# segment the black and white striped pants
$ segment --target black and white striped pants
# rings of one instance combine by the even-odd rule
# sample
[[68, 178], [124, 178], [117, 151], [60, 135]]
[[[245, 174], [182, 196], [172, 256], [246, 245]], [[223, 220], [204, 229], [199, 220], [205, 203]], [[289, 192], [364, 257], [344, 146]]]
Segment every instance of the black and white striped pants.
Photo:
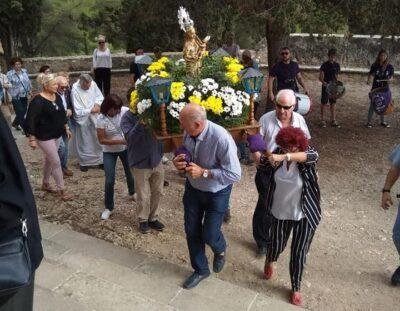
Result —
[[286, 247], [290, 234], [293, 228], [293, 234], [291, 246], [290, 273], [292, 287], [292, 291], [300, 291], [300, 288], [304, 266], [306, 262], [306, 257], [310, 247], [313, 238], [314, 232], [306, 218], [304, 218], [298, 221], [288, 220], [279, 220], [272, 216], [271, 238], [271, 242], [268, 246], [267, 260], [270, 262], [275, 262]]

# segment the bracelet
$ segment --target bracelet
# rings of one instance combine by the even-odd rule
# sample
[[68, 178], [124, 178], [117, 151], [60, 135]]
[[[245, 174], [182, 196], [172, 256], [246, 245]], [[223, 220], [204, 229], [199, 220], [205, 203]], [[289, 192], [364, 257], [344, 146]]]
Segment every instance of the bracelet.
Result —
[[291, 160], [291, 156], [290, 153], [287, 153], [286, 156], [288, 162], [292, 161]]
[[386, 193], [384, 192], [390, 193], [390, 189], [382, 189], [382, 193]]

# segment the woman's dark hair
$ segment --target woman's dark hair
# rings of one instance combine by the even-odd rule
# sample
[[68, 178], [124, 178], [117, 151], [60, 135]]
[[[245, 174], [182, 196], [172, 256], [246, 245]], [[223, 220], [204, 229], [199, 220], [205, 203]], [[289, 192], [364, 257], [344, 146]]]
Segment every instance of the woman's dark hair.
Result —
[[301, 151], [303, 152], [307, 150], [308, 146], [309, 146], [307, 137], [306, 137], [304, 132], [299, 128], [297, 128], [290, 126], [291, 127], [282, 128], [278, 133], [276, 137], [276, 142], [281, 148], [282, 149], [288, 150], [292, 147], [296, 147], [297, 148]]
[[19, 57], [13, 57], [12, 59], [11, 57], [10, 63], [12, 67], [13, 65], [14, 67], [15, 63], [20, 62], [22, 65], [23, 63], [23, 62], [21, 58]]
[[111, 94], [106, 96], [102, 104], [101, 105], [100, 110], [101, 114], [106, 115], [109, 111], [110, 110], [114, 108], [115, 109], [121, 109], [121, 108], [123, 105], [122, 99], [117, 95], [115, 94]]
[[50, 66], [46, 65], [44, 65], [40, 67], [39, 72], [40, 73], [45, 73], [46, 70], [50, 69]]
[[377, 65], [381, 65], [380, 62], [380, 57], [382, 54], [386, 54], [387, 57], [385, 61], [382, 65], [384, 68], [388, 65], [389, 61], [389, 57], [387, 51], [385, 49], [381, 49], [378, 54], [377, 59], [376, 57], [375, 64]]

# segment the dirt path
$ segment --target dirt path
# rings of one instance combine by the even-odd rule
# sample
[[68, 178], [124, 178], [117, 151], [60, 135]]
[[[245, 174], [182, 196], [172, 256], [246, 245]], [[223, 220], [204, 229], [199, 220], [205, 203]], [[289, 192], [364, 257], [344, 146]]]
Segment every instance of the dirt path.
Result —
[[[377, 120], [374, 128], [368, 129], [364, 127], [366, 120], [368, 86], [356, 77], [344, 79], [348, 90], [344, 99], [340, 101], [338, 119], [342, 125], [342, 129], [318, 128], [318, 108], [306, 118], [312, 133], [312, 142], [320, 153], [319, 169], [322, 198], [323, 220], [317, 231], [309, 256], [302, 289], [306, 308], [313, 310], [394, 310], [399, 302], [399, 289], [391, 287], [389, 283], [391, 274], [398, 264], [398, 257], [391, 239], [391, 232], [397, 209], [384, 212], [379, 208], [380, 192], [388, 166], [387, 156], [399, 140], [399, 109], [388, 118], [393, 128], [385, 129], [378, 126]], [[67, 181], [67, 187], [77, 196], [73, 203], [59, 203], [50, 195], [45, 195], [39, 191], [41, 171], [40, 151], [30, 152], [23, 140], [18, 139], [34, 188], [41, 217], [47, 220], [70, 224], [72, 228], [124, 246], [134, 248], [172, 262], [188, 265], [188, 253], [183, 228], [183, 212], [181, 202], [184, 181], [167, 165], [167, 177], [171, 186], [165, 189], [165, 196], [160, 209], [160, 214], [167, 227], [165, 232], [143, 236], [137, 232], [135, 218], [135, 204], [126, 200], [127, 192], [120, 164], [116, 190], [116, 212], [109, 221], [100, 221], [100, 214], [103, 209], [103, 171], [91, 170], [87, 173], [82, 173], [77, 169], [76, 160], [72, 160], [75, 175]], [[235, 186], [231, 200], [232, 223], [223, 227], [229, 244], [227, 268], [218, 276], [222, 279], [286, 300], [290, 289], [288, 269], [288, 251], [284, 253], [278, 262], [276, 276], [270, 281], [262, 280], [263, 259], [255, 257], [255, 247], [251, 231], [251, 220], [257, 197], [254, 181], [255, 167], [243, 167], [243, 179]], [[308, 74], [307, 79], [317, 103], [319, 99], [320, 87], [315, 75]], [[399, 93], [394, 95], [398, 103]], [[396, 186], [393, 193], [400, 189]]]

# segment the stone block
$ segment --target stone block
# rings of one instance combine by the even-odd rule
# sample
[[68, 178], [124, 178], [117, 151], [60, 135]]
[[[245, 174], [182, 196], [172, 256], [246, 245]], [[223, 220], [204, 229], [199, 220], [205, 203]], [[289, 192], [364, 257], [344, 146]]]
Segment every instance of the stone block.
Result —
[[47, 261], [53, 262], [57, 262], [60, 257], [61, 256], [70, 250], [68, 247], [64, 246], [64, 244], [57, 243], [53, 241], [47, 239], [43, 239], [42, 242], [43, 249], [44, 253], [44, 257], [49, 260]]
[[59, 286], [64, 282], [70, 278], [77, 270], [72, 269], [64, 265], [56, 265], [44, 260], [36, 271], [35, 276], [35, 283], [43, 288], [52, 290]]
[[55, 235], [56, 234], [66, 229], [67, 228], [63, 225], [56, 224], [52, 223], [42, 220], [40, 220], [40, 228], [42, 236], [42, 238], [48, 239]]
[[264, 310], [273, 311], [300, 311], [305, 309], [303, 309], [295, 306], [289, 303], [288, 303], [267, 297], [262, 295], [258, 295], [254, 302], [249, 310], [250, 311], [266, 311]]
[[243, 288], [231, 284], [212, 277], [211, 277], [201, 282], [197, 287], [190, 290], [182, 290], [170, 304], [180, 310], [201, 311], [205, 310], [210, 311], [237, 311], [247, 310], [250, 305], [256, 296], [256, 292]]
[[69, 297], [91, 307], [91, 309], [99, 311], [109, 311], [113, 310], [118, 311], [127, 311], [144, 310], [148, 311], [175, 310], [170, 306], [161, 304], [156, 301], [139, 296], [137, 293], [128, 291], [119, 284], [112, 283], [83, 273], [78, 273], [63, 285], [55, 291], [56, 292]]
[[46, 289], [36, 286], [34, 294], [34, 305], [33, 310], [36, 311], [92, 311], [92, 309], [85, 305], [76, 301], [69, 297], [66, 297], [62, 295]]

